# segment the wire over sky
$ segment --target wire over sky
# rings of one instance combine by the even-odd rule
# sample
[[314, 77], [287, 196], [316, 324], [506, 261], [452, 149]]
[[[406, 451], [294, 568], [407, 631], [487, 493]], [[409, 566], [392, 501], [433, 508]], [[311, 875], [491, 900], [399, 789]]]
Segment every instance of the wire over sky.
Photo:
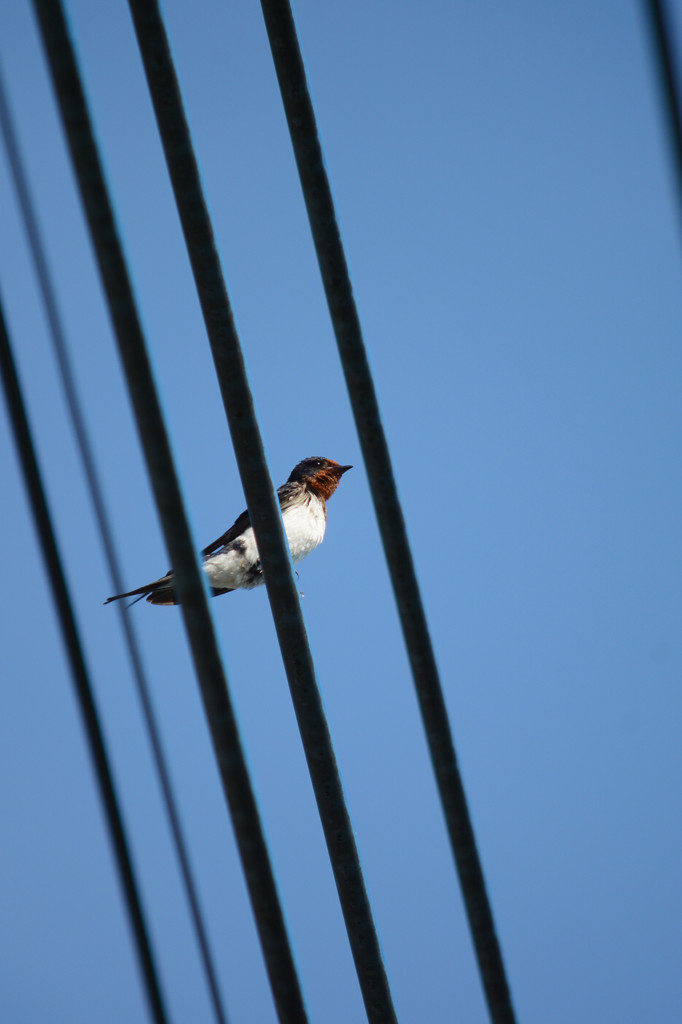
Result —
[[129, 0], [130, 7], [198, 293], [246, 500], [257, 540], [273, 617], [360, 986], [369, 1020], [374, 1024], [390, 1024], [396, 1020], [393, 1003], [319, 689], [279, 510], [268, 469], [243, 357], [203, 191], [166, 32], [157, 0]]
[[304, 1024], [307, 1016], [264, 836], [210, 615], [149, 362], [145, 342], [75, 58], [60, 0], [34, 0], [43, 42], [101, 276], [168, 551], [174, 569], [179, 599], [222, 781], [232, 817], [235, 834], [279, 1020]]
[[129, 848], [129, 844], [119, 806], [89, 674], [55, 535], [15, 364], [0, 296], [0, 367], [8, 410], [25, 481], [69, 661], [77, 699], [86, 732], [105, 815], [123, 889], [151, 1013], [157, 1024], [165, 1024], [168, 1020]]
[[664, 0], [644, 0], [645, 12], [649, 21], [655, 61], [660, 84], [662, 105], [666, 120], [674, 167], [678, 202], [678, 213], [682, 218], [682, 106], [680, 91], [679, 73], [677, 69], [671, 27], [671, 13]]
[[[494, 1021], [513, 1021], [511, 998], [457, 763], [446, 708], [411, 557], [386, 442], [369, 369], [334, 210], [325, 175], [315, 121], [291, 13], [286, 2], [263, 0], [263, 7], [326, 290], [396, 596], [444, 810], [490, 1011]], [[666, 21], [664, 0], [645, 0], [645, 8], [650, 12], [664, 101], [667, 105], [668, 127], [677, 165], [678, 184], [682, 203], [682, 131], [670, 26]], [[184, 591], [191, 614], [193, 578], [189, 569]], [[276, 509], [269, 480], [265, 474], [265, 509], [269, 504]], [[290, 587], [290, 567], [281, 568], [283, 587]], [[244, 461], [243, 478], [247, 489], [250, 469]], [[252, 504], [261, 500], [254, 484], [255, 499], [247, 499]], [[263, 543], [267, 543], [267, 521], [263, 527]], [[205, 314], [209, 319], [212, 307], [205, 305]], [[254, 466], [259, 464], [263, 452], [258, 452]], [[265, 571], [274, 582], [275, 570]]]
[[439, 675], [397, 489], [342, 242], [292, 11], [288, 0], [261, 0], [261, 4], [324, 286], [337, 341], [416, 688], [435, 774], [459, 877], [479, 968], [493, 1024], [513, 1024], [515, 1019], [509, 987], [458, 764]]
[[[118, 556], [92, 449], [69, 355], [64, 328], [28, 183], [2, 77], [0, 71], [0, 120], [10, 167], [46, 312], [50, 332], [70, 416], [111, 580], [112, 593], [119, 593], [124, 589]], [[218, 986], [217, 975], [190, 863], [187, 845], [184, 836], [146, 676], [132, 620], [122, 603], [118, 608], [132, 670], [141, 704], [192, 919], [217, 1024], [226, 1024], [227, 1018]]]

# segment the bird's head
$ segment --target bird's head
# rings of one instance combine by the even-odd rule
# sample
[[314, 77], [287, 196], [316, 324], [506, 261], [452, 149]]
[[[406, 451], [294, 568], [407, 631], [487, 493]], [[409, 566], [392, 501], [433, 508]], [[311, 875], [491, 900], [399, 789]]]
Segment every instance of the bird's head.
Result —
[[297, 464], [290, 475], [288, 482], [302, 483], [324, 500], [328, 500], [336, 489], [343, 474], [353, 467], [349, 465], [341, 465], [332, 460], [319, 457], [309, 457]]

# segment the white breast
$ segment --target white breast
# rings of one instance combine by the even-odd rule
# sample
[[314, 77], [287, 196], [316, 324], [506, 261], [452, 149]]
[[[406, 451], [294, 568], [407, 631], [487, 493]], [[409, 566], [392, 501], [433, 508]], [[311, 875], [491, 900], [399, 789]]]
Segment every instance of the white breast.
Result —
[[[249, 527], [240, 537], [204, 560], [202, 567], [208, 579], [209, 585], [217, 589], [251, 589], [265, 582], [259, 569], [259, 557], [253, 529]], [[324, 503], [311, 497], [310, 501], [289, 507], [283, 514], [283, 522], [293, 561], [295, 565], [302, 560], [322, 542], [326, 527], [326, 517]]]
[[326, 527], [326, 513], [324, 505], [321, 501], [311, 498], [309, 502], [298, 505], [291, 506], [283, 513], [283, 522], [293, 561], [295, 565], [313, 551], [323, 540]]

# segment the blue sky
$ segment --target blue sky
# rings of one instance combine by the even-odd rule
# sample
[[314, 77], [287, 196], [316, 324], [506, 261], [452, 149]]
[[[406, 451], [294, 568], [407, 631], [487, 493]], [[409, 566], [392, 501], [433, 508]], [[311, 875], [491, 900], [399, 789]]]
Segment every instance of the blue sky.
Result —
[[[656, 83], [640, 4], [295, 4], [298, 25], [356, 295], [519, 1021], [526, 1024], [678, 1023], [682, 1015], [680, 220]], [[355, 464], [330, 504], [325, 544], [300, 569], [304, 612], [400, 1021], [477, 1023], [487, 1019], [258, 4], [166, 1], [164, 9], [273, 476], [276, 485], [307, 454]], [[9, 430], [1, 430], [4, 684], [0, 690], [0, 1004], [4, 1019], [133, 1022], [148, 1020], [88, 755]], [[218, 535], [245, 505], [126, 5], [71, 1], [67, 7], [198, 548]], [[212, 1019], [115, 610], [101, 604], [110, 590], [4, 157], [0, 159], [0, 284], [104, 723], [172, 1020]], [[29, 4], [6, 5], [0, 17], [0, 54], [127, 582], [133, 588], [168, 568], [116, 352]], [[211, 603], [312, 1021], [346, 1024], [364, 1019], [361, 1003], [264, 591], [237, 593]], [[139, 605], [133, 610], [232, 1023], [275, 1021], [273, 1009], [178, 612]]]

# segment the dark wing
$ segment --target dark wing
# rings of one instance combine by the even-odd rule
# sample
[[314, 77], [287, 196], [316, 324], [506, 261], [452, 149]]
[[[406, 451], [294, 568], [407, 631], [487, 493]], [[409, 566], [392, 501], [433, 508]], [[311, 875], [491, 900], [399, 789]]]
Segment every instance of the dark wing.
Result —
[[234, 540], [250, 526], [250, 517], [246, 509], [237, 519], [233, 525], [223, 534], [202, 550], [202, 556], [207, 556]]
[[[291, 505], [301, 501], [301, 485], [296, 482], [287, 482], [278, 489], [277, 494], [281, 511], [283, 514]], [[310, 495], [306, 492], [309, 501]]]
[[[204, 557], [213, 553], [217, 550], [230, 543], [242, 534], [251, 524], [249, 513], [246, 509], [228, 530], [213, 542], [203, 549], [202, 553]], [[278, 489], [277, 494], [282, 513], [295, 501], [300, 492], [300, 484], [287, 482]]]

